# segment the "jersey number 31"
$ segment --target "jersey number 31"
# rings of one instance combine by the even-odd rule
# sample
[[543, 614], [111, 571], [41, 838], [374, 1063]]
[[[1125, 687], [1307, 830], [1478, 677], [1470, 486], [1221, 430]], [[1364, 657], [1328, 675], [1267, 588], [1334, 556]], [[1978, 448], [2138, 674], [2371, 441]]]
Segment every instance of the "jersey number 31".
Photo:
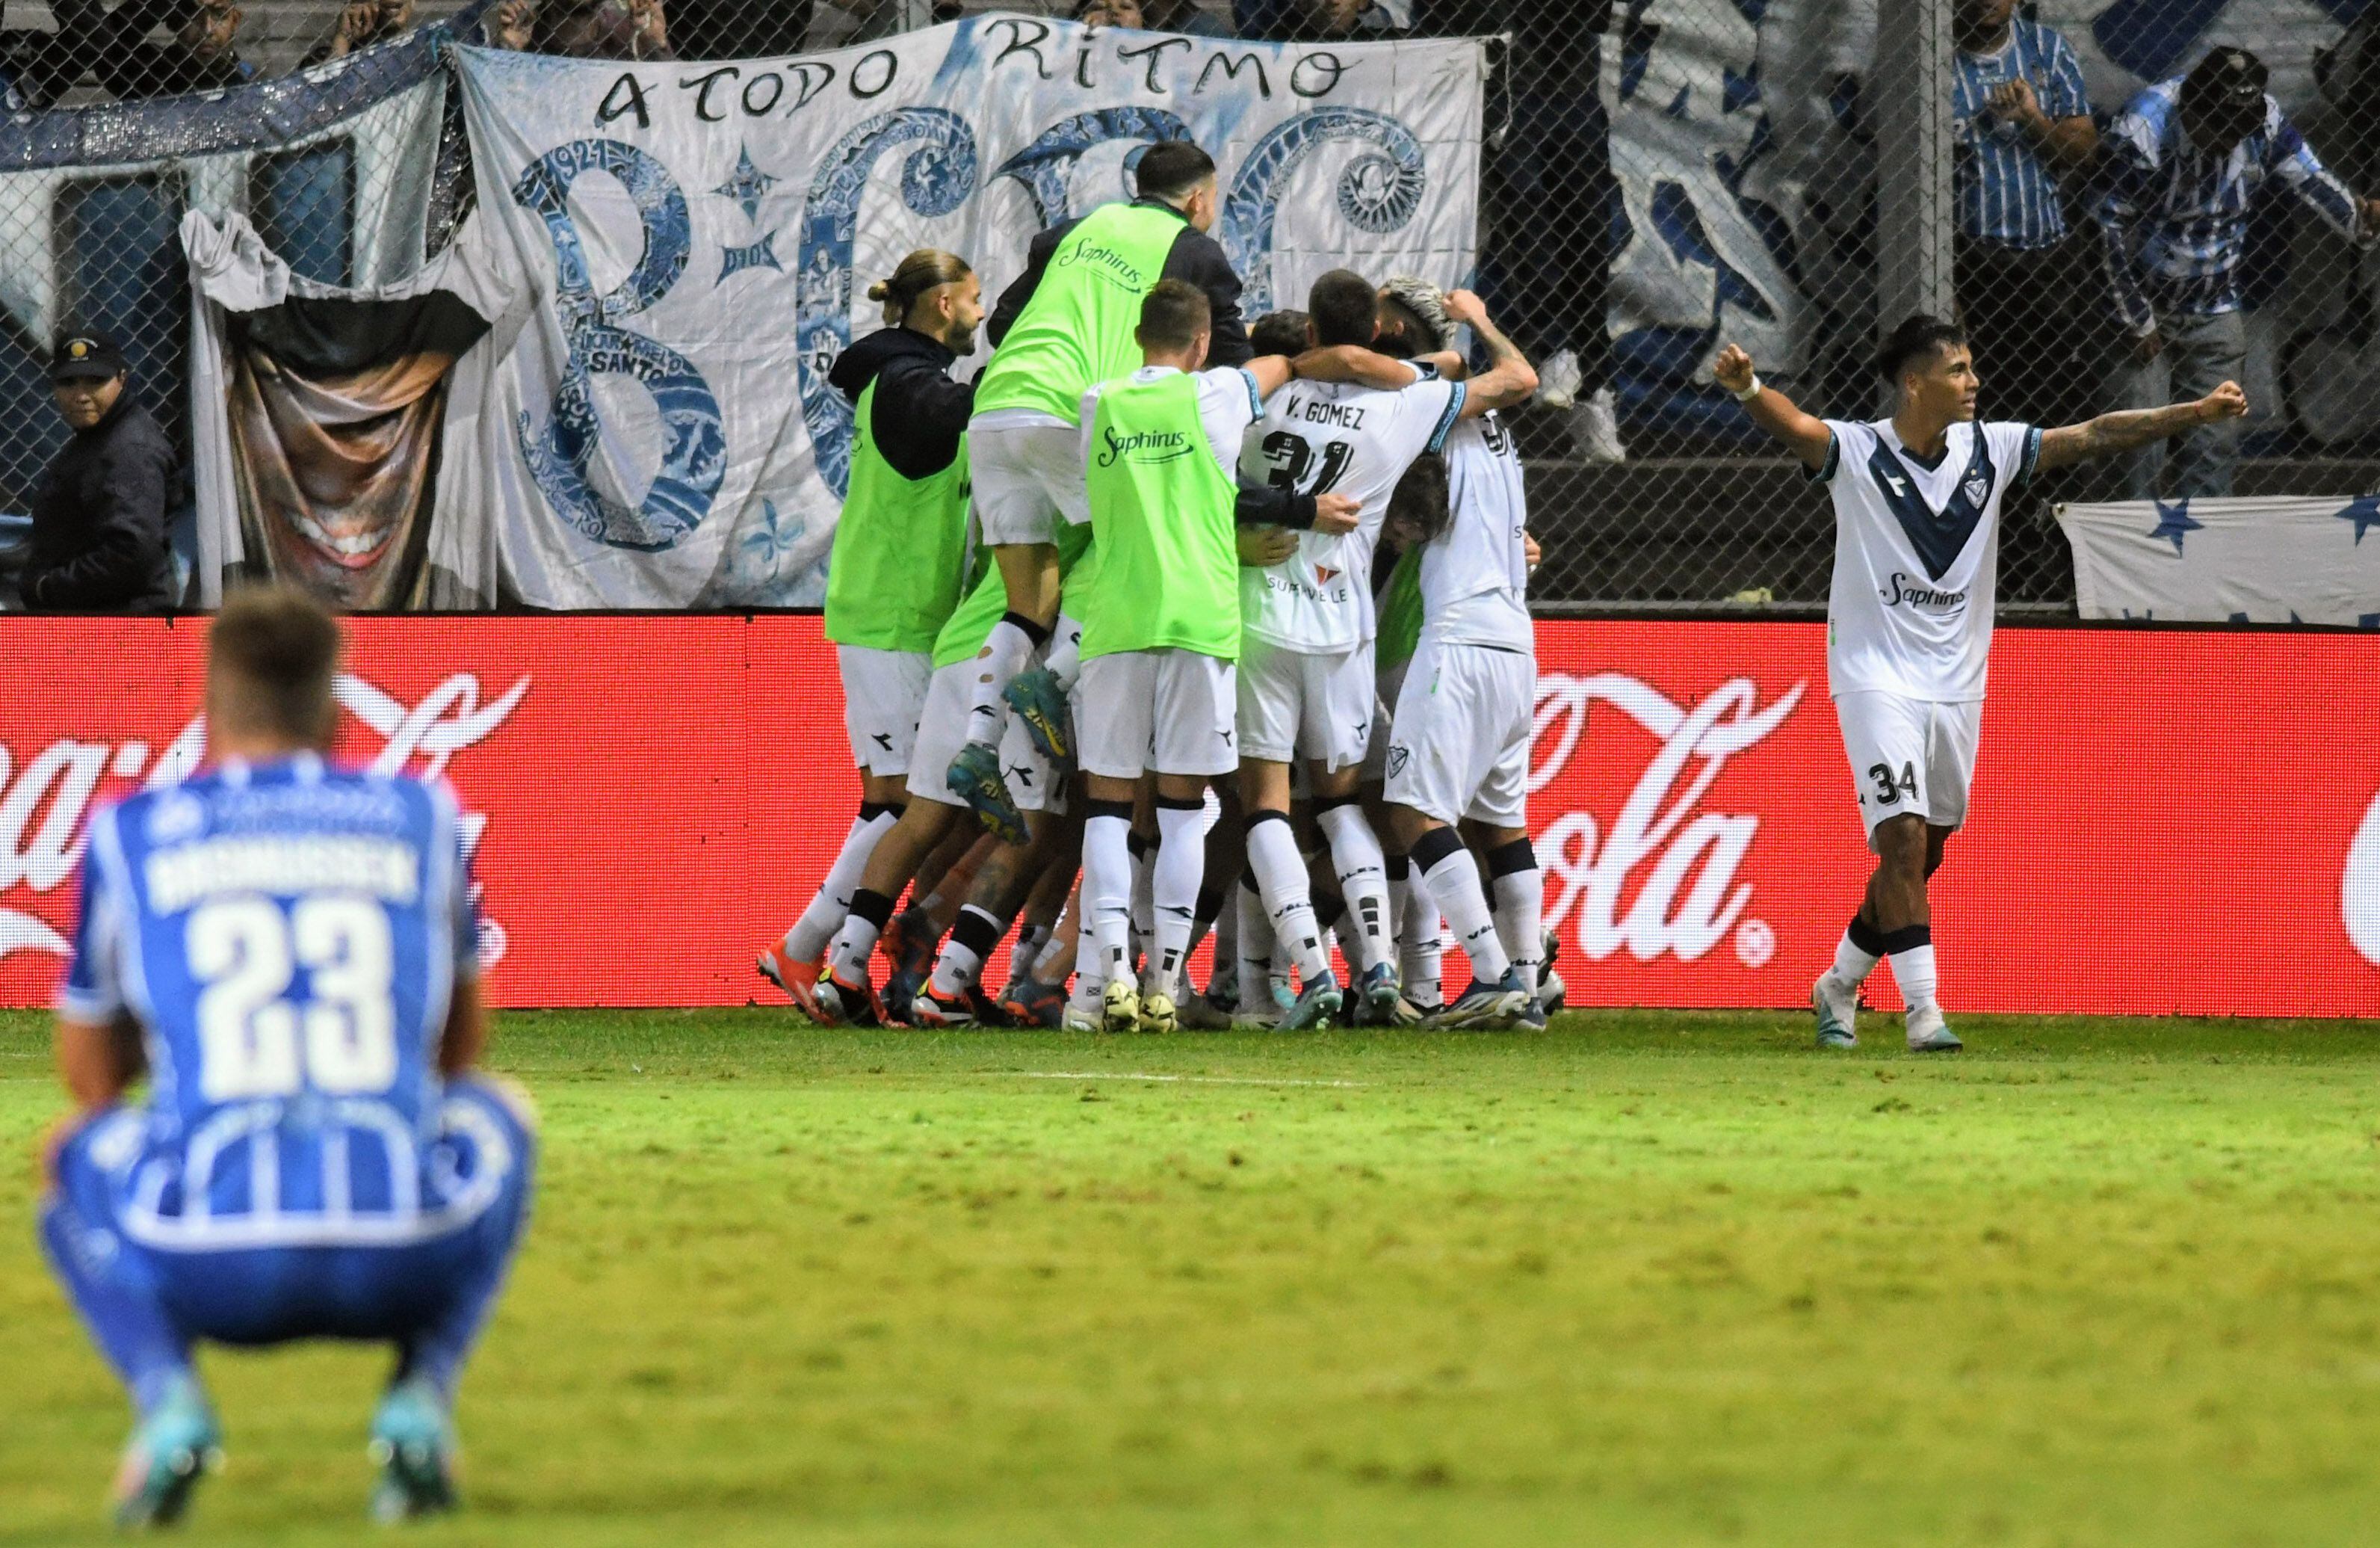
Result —
[[[397, 1077], [391, 930], [384, 908], [363, 897], [331, 895], [304, 897], [289, 911], [263, 897], [227, 898], [201, 905], [188, 920], [187, 965], [202, 988], [195, 1005], [201, 1058], [200, 1092], [210, 1102], [290, 1096], [306, 1085], [329, 1095], [386, 1091]], [[302, 1006], [285, 997], [300, 965], [309, 971], [310, 993]]]

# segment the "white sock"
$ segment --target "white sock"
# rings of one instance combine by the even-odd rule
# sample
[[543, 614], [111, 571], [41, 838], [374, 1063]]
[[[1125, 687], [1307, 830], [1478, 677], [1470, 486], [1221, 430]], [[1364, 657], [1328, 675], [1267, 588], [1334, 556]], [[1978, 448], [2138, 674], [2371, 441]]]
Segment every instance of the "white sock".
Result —
[[[1493, 909], [1501, 944], [1533, 996], [1538, 987], [1543, 957], [1543, 876], [1526, 839], [1499, 848], [1489, 856], [1491, 870], [1512, 866], [1493, 877]], [[1518, 863], [1525, 856], [1525, 867]]]
[[892, 899], [859, 887], [854, 894], [851, 910], [832, 942], [829, 955], [831, 970], [848, 983], [857, 984], [869, 981], [868, 960], [884, 925], [892, 914]]
[[1011, 612], [994, 625], [977, 658], [978, 672], [976, 682], [971, 685], [967, 739], [996, 749], [1005, 729], [1007, 711], [1001, 694], [1010, 681], [1026, 666], [1035, 647], [1035, 640], [1018, 616]]
[[1272, 926], [1261, 894], [1251, 876], [1244, 876], [1237, 889], [1235, 914], [1237, 924], [1235, 949], [1238, 976], [1238, 1004], [1245, 1009], [1265, 1006], [1272, 973], [1272, 960], [1275, 945]]
[[1935, 948], [1930, 943], [1890, 954], [1894, 979], [1901, 993], [1911, 1016], [1927, 1010], [1939, 1010], [1937, 999], [1937, 967]]
[[1053, 936], [1055, 927], [1027, 924], [1020, 929], [1018, 939], [1012, 952], [1009, 974], [1012, 981], [1029, 979], [1040, 955]]
[[1391, 958], [1393, 938], [1384, 851], [1360, 805], [1352, 801], [1318, 811], [1317, 822], [1329, 841], [1331, 861], [1345, 905], [1347, 932], [1355, 944], [1354, 958], [1364, 972]]
[[1840, 983], [1853, 987], [1861, 985], [1881, 958], [1854, 945], [1848, 931], [1839, 944], [1831, 971]]
[[1311, 902], [1309, 875], [1285, 815], [1264, 811], [1247, 828], [1248, 862], [1257, 877], [1279, 956], [1288, 957], [1308, 986], [1330, 973], [1329, 962]]
[[1497, 982], [1511, 969], [1512, 962], [1499, 937], [1495, 917], [1488, 904], [1475, 859], [1451, 828], [1431, 829], [1415, 847], [1411, 858], [1454, 932], [1455, 941], [1471, 961], [1475, 978], [1484, 982]]
[[1441, 999], [1440, 970], [1442, 920], [1437, 902], [1419, 869], [1409, 863], [1409, 873], [1404, 884], [1408, 896], [1400, 915], [1398, 931], [1402, 982], [1408, 997], [1426, 1006]]
[[1071, 689], [1079, 674], [1082, 626], [1079, 621], [1062, 613], [1055, 622], [1046, 652], [1045, 664], [1056, 678], [1062, 689]]
[[849, 912], [851, 898], [875, 846], [898, 823], [900, 809], [892, 805], [864, 805], [814, 898], [783, 938], [784, 955], [798, 962], [818, 962]]
[[981, 965], [1004, 934], [1007, 922], [970, 904], [963, 906], [953, 930], [940, 948], [929, 983], [934, 993], [946, 998], [960, 994], [978, 981]]
[[1154, 926], [1150, 965], [1161, 993], [1178, 1001], [1182, 996], [1182, 972], [1188, 955], [1205, 861], [1205, 811], [1203, 802], [1184, 807], [1170, 805], [1160, 796], [1156, 813], [1161, 836], [1151, 872]]
[[1094, 946], [1090, 962], [1085, 964], [1078, 954], [1078, 972], [1102, 984], [1130, 978], [1130, 908], [1134, 865], [1128, 846], [1130, 816], [1096, 811], [1086, 821], [1083, 844], [1082, 907], [1087, 932]]

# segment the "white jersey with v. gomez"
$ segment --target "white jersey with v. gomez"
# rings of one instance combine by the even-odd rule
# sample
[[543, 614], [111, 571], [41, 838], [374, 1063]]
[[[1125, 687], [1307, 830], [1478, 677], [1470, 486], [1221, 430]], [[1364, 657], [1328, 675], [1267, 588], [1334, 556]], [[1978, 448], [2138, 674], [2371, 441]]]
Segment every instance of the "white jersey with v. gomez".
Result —
[[1809, 476], [1829, 485], [1838, 528], [1828, 616], [1828, 665], [1831, 694], [1874, 690], [1939, 703], [1983, 700], [1996, 597], [1998, 528], [2004, 501], [2031, 478], [2038, 459], [2042, 432], [2019, 422], [1952, 423], [1942, 459], [1930, 469], [1906, 449], [1888, 420], [1870, 423], [1826, 421], [1833, 437], [1824, 463]]
[[1466, 396], [1463, 384], [1428, 375], [1399, 391], [1384, 391], [1343, 384], [1294, 381], [1273, 395], [1243, 445], [1239, 471], [1243, 485], [1273, 485], [1309, 494], [1340, 494], [1358, 501], [1357, 530], [1344, 534], [1299, 533], [1299, 552], [1276, 566], [1242, 568], [1243, 630], [1275, 647], [1307, 653], [1335, 653], [1354, 649], [1375, 636], [1377, 623], [1368, 584], [1373, 556], [1390, 496], [1406, 469], [1423, 452], [1438, 450], [1459, 418]]

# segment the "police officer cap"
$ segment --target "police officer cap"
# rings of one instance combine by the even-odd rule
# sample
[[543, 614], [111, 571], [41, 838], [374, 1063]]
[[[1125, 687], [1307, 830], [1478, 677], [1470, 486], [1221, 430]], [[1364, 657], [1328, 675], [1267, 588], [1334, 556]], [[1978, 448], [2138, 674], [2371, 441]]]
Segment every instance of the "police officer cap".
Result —
[[68, 334], [55, 348], [49, 374], [54, 383], [79, 380], [106, 380], [128, 371], [126, 360], [111, 339], [96, 332], [84, 331]]

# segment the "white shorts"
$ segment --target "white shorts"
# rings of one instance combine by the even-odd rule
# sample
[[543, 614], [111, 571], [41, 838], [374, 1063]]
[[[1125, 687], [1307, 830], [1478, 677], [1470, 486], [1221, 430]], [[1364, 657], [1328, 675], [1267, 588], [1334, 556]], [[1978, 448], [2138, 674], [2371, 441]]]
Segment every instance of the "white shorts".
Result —
[[1336, 653], [1308, 653], [1282, 649], [1259, 640], [1245, 640], [1237, 675], [1236, 705], [1240, 750], [1244, 757], [1285, 763], [1300, 760], [1318, 762], [1332, 772], [1362, 762], [1375, 719], [1377, 694], [1369, 643]]
[[1054, 543], [1059, 521], [1087, 515], [1080, 430], [1069, 425], [1026, 424], [970, 430], [968, 442], [971, 496], [982, 542], [988, 545]]
[[1376, 679], [1378, 687], [1372, 726], [1363, 764], [1361, 783], [1377, 786], [1385, 782], [1389, 750], [1392, 738], [1393, 707], [1410, 665], [1409, 660], [1393, 667], [1378, 671]]
[[1232, 663], [1186, 650], [1121, 652], [1083, 661], [1075, 702], [1078, 762], [1085, 773], [1112, 778], [1135, 778], [1148, 770], [1165, 774], [1219, 776], [1233, 772], [1240, 759], [1234, 733], [1234, 670]]
[[1387, 763], [1386, 799], [1450, 824], [1469, 819], [1512, 830], [1525, 827], [1526, 788], [1535, 712], [1536, 671], [1532, 655], [1482, 646], [1438, 643], [1425, 638], [1410, 664], [1399, 693]]
[[1982, 702], [1935, 702], [1876, 690], [1843, 692], [1834, 701], [1871, 848], [1876, 825], [1891, 817], [1914, 813], [1932, 826], [1956, 830], [1965, 820], [1979, 730]]
[[[971, 657], [932, 672], [920, 720], [906, 787], [910, 796], [957, 808], [965, 805], [946, 785], [947, 768], [965, 745], [977, 663]], [[1000, 762], [1012, 797], [1021, 811], [1063, 812], [1066, 769], [1055, 768], [1036, 750], [1019, 718], [1012, 714], [1000, 749]]]
[[902, 775], [908, 771], [933, 668], [930, 654], [838, 644], [836, 648], [845, 703], [845, 724], [856, 764], [878, 776]]

